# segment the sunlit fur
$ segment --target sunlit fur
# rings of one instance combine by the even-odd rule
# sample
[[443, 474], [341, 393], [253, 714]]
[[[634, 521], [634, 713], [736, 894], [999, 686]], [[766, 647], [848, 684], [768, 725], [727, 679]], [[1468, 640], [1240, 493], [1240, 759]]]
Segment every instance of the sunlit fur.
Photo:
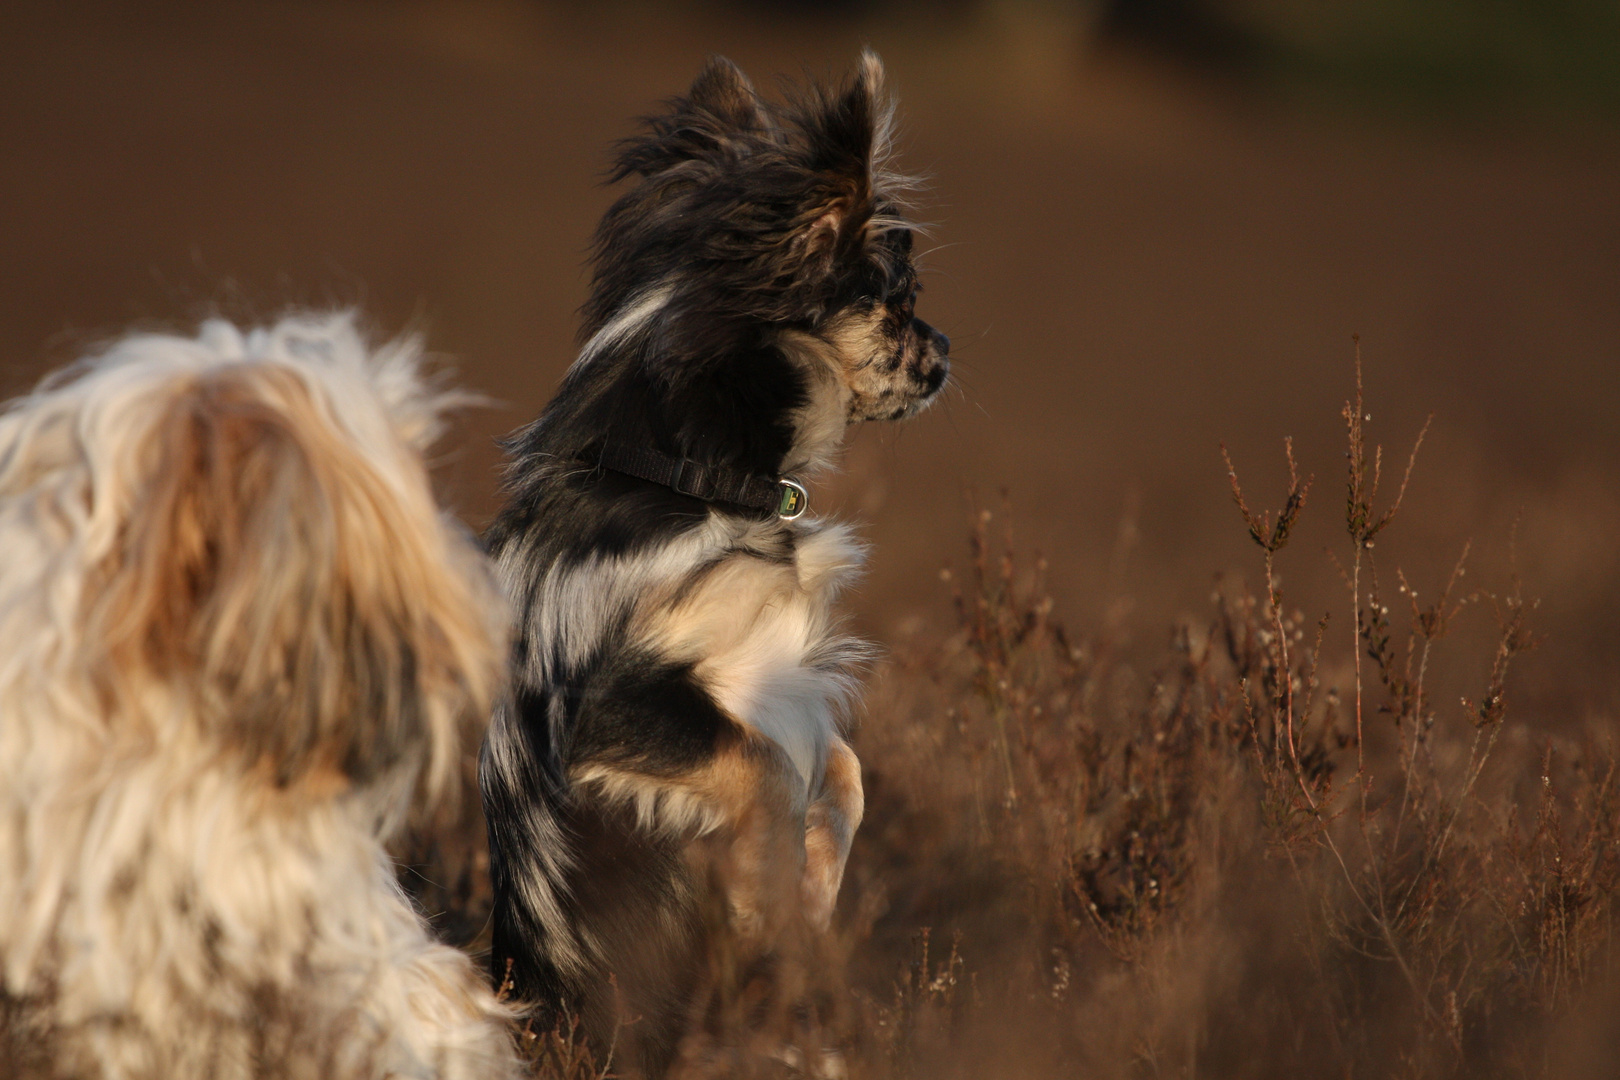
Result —
[[913, 415], [946, 381], [948, 341], [914, 315], [917, 282], [899, 180], [887, 167], [892, 110], [878, 60], [869, 54], [841, 88], [810, 87], [781, 107], [766, 106], [729, 62], [712, 60], [687, 93], [620, 148], [616, 180], [634, 180], [601, 222], [580, 354], [542, 415], [510, 441], [509, 502], [487, 537], [516, 613], [516, 694], [494, 717], [481, 762], [495, 893], [493, 970], [523, 999], [548, 1009], [581, 1010], [591, 1035], [618, 1048], [617, 1067], [654, 1076], [669, 1066], [693, 1009], [717, 903], [733, 932], [758, 952], [803, 929], [827, 926], [863, 802], [859, 766], [846, 740], [848, 713], [866, 646], [842, 633], [834, 603], [860, 569], [864, 552], [846, 527], [807, 517], [791, 523], [735, 505], [709, 503], [594, 465], [605, 440], [767, 477], [805, 477], [832, 463], [851, 423]]
[[457, 767], [469, 718], [486, 710], [501, 685], [505, 611], [473, 545], [435, 506], [420, 454], [439, 432], [441, 410], [456, 400], [420, 377], [418, 348], [406, 341], [370, 353], [346, 317], [302, 317], [246, 334], [223, 322], [208, 322], [196, 337], [133, 335], [53, 378], [0, 412], [0, 1055], [19, 1076], [132, 1080], [211, 1078], [497, 1078], [514, 1073], [501, 1007], [464, 954], [435, 942], [397, 885], [383, 842], [417, 791], [432, 799]]

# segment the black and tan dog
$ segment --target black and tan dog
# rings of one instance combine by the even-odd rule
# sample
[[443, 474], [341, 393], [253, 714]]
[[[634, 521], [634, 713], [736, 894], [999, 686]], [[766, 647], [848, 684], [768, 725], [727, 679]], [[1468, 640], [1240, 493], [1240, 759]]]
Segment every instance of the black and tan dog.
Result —
[[480, 761], [495, 884], [494, 966], [521, 998], [581, 1012], [599, 1037], [628, 1015], [640, 1019], [620, 1042], [620, 1064], [651, 1075], [666, 1069], [679, 1040], [703, 944], [701, 911], [715, 889], [741, 939], [766, 943], [790, 924], [826, 927], [863, 806], [859, 766], [842, 729], [864, 645], [840, 633], [833, 602], [863, 561], [848, 528], [806, 516], [802, 479], [830, 463], [852, 422], [902, 419], [920, 410], [946, 382], [948, 340], [917, 317], [911, 228], [900, 214], [901, 181], [885, 169], [892, 111], [878, 60], [869, 53], [843, 88], [811, 88], [783, 107], [766, 106], [731, 63], [712, 60], [685, 96], [621, 149], [615, 179], [635, 181], [600, 224], [582, 350], [544, 413], [510, 441], [509, 503], [488, 537], [517, 616], [516, 695], [495, 717]]

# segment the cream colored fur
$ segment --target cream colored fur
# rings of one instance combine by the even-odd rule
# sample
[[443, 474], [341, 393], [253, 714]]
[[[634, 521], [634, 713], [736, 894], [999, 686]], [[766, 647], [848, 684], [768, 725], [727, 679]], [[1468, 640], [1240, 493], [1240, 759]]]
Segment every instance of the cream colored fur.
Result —
[[397, 884], [383, 843], [415, 791], [434, 796], [464, 750], [465, 721], [481, 715], [500, 686], [503, 611], [473, 547], [435, 507], [420, 457], [452, 398], [423, 382], [413, 342], [369, 352], [346, 317], [289, 319], [250, 335], [215, 321], [194, 337], [131, 336], [8, 406], [0, 418], [0, 998], [0, 1071], [7, 1076], [160, 1080], [199, 1078], [501, 1078], [516, 1074], [502, 1008], [464, 954], [435, 942]]

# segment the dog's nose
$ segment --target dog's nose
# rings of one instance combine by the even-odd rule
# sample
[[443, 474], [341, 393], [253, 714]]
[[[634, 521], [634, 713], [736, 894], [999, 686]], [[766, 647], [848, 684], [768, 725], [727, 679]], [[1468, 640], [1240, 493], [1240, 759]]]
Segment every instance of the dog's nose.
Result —
[[915, 329], [919, 336], [930, 342], [938, 354], [942, 356], [948, 354], [950, 347], [950, 340], [946, 335], [919, 318], [913, 318]]

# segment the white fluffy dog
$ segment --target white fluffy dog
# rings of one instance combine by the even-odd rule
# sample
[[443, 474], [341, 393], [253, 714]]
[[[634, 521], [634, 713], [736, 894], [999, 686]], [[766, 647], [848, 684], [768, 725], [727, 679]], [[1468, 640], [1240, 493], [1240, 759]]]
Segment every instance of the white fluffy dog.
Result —
[[97, 1078], [496, 1078], [515, 1071], [502, 1007], [463, 954], [435, 942], [397, 885], [383, 842], [417, 790], [435, 794], [457, 766], [466, 719], [483, 717], [500, 684], [505, 619], [475, 547], [435, 506], [421, 458], [451, 397], [422, 380], [413, 342], [369, 352], [347, 317], [298, 317], [249, 334], [210, 321], [195, 338], [131, 335], [10, 404], [0, 415], [0, 1056], [7, 1076]]

